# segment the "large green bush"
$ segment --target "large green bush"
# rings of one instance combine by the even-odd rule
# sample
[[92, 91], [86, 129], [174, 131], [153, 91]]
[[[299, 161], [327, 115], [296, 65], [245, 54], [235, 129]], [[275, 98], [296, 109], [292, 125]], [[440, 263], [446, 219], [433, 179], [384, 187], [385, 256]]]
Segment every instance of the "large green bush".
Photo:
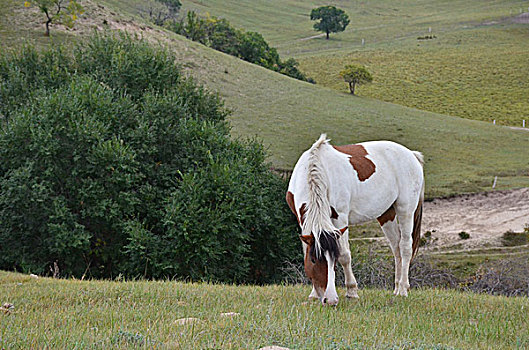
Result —
[[269, 171], [263, 148], [258, 142], [234, 140], [229, 137], [229, 126], [225, 120], [227, 113], [219, 98], [182, 76], [174, 56], [159, 48], [152, 48], [145, 42], [126, 36], [95, 35], [68, 55], [61, 48], [40, 53], [30, 48], [0, 58], [0, 268], [45, 274], [56, 261], [63, 275], [109, 277], [120, 275], [161, 278], [168, 277], [259, 283], [275, 281], [282, 277], [279, 268], [284, 261], [300, 258], [295, 222], [283, 202], [285, 183]]

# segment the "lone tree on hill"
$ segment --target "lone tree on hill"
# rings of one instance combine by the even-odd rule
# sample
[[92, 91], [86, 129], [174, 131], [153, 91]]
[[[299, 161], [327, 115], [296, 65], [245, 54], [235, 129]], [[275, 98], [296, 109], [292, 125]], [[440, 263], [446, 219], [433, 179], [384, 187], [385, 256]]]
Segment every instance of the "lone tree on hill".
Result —
[[344, 31], [350, 21], [348, 15], [344, 11], [333, 6], [322, 6], [311, 11], [310, 18], [312, 20], [321, 20], [313, 25], [315, 30], [325, 32], [326, 34], [326, 39], [329, 39], [329, 35], [331, 32], [335, 33]]
[[340, 75], [344, 80], [344, 81], [348, 83], [351, 94], [355, 95], [355, 89], [356, 85], [360, 85], [372, 82], [373, 78], [371, 74], [365, 67], [356, 65], [346, 65], [344, 70], [340, 71]]
[[45, 23], [46, 29], [45, 36], [50, 36], [50, 31], [49, 27], [52, 22], [63, 24], [71, 28], [76, 20], [78, 15], [84, 13], [83, 7], [75, 0], [32, 0], [30, 1], [24, 1], [24, 7], [30, 7], [32, 2], [34, 2], [41, 12], [44, 13], [47, 19]]

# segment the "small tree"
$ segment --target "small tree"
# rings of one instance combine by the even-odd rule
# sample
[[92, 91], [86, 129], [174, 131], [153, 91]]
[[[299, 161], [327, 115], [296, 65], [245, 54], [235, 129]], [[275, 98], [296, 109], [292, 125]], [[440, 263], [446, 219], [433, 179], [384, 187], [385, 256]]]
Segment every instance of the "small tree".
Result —
[[149, 7], [145, 10], [148, 14], [151, 21], [155, 24], [160, 26], [164, 25], [166, 21], [172, 20], [176, 20], [179, 11], [181, 7], [181, 2], [178, 0], [156, 0], [161, 5], [157, 5], [154, 3], [149, 3]]
[[198, 16], [195, 11], [188, 11], [187, 14], [187, 22], [182, 22], [183, 35], [184, 35], [188, 38], [193, 41], [197, 41], [203, 44], [207, 44], [207, 35], [206, 28], [207, 22], [203, 19]]
[[313, 27], [317, 31], [326, 32], [326, 39], [329, 39], [329, 35], [331, 32], [335, 33], [344, 31], [350, 21], [348, 15], [344, 11], [333, 6], [322, 6], [311, 11], [310, 18], [312, 20], [320, 20], [320, 22], [316, 22]]
[[156, 0], [159, 2], [167, 6], [167, 8], [171, 17], [175, 17], [178, 13], [182, 5], [180, 1], [178, 0]]
[[[64, 24], [69, 27], [72, 27], [78, 15], [83, 13], [83, 7], [75, 0], [32, 0], [43, 14], [44, 13], [47, 19], [45, 23], [46, 29], [45, 36], [50, 36], [50, 31], [49, 27], [52, 22]], [[31, 7], [31, 2], [26, 0], [23, 5], [26, 7]]]
[[355, 95], [355, 89], [356, 85], [360, 85], [372, 82], [373, 78], [371, 74], [365, 67], [356, 65], [346, 65], [344, 70], [340, 71], [340, 75], [349, 85], [351, 94]]

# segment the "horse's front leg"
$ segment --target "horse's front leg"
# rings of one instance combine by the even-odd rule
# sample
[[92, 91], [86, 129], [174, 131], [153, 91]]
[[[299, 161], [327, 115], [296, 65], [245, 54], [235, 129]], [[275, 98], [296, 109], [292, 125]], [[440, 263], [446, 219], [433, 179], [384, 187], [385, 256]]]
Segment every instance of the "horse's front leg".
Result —
[[308, 300], [319, 300], [319, 297], [313, 285], [312, 290], [308, 298], [310, 299]]
[[[320, 298], [314, 286], [313, 285], [312, 290], [308, 297], [309, 300], [319, 300]], [[306, 258], [307, 250], [307, 246], [303, 241], [302, 243], [302, 248], [304, 255], [304, 259]]]
[[340, 255], [338, 259], [339, 262], [343, 268], [345, 277], [346, 293], [346, 298], [359, 298], [358, 293], [358, 287], [357, 282], [353, 273], [351, 263], [351, 254], [350, 250], [348, 233], [349, 229], [347, 228], [340, 238], [339, 243], [340, 251]]

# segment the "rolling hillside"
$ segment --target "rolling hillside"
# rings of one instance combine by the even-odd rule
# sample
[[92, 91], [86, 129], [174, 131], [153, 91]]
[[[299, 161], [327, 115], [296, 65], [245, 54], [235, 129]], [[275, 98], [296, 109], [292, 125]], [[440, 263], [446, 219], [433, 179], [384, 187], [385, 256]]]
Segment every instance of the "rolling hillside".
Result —
[[[528, 133], [480, 122], [421, 111], [364, 97], [354, 97], [324, 87], [295, 80], [213, 50], [164, 30], [142, 22], [136, 11], [131, 14], [122, 12], [126, 2], [96, 5], [88, 0], [85, 4], [87, 11], [74, 30], [65, 32], [59, 28], [52, 30], [51, 42], [69, 40], [90, 33], [93, 27], [130, 30], [154, 42], [158, 42], [176, 52], [187, 71], [211, 90], [216, 91], [225, 99], [227, 107], [233, 111], [230, 118], [235, 136], [246, 137], [257, 137], [269, 146], [270, 159], [276, 167], [291, 168], [299, 156], [322, 132], [326, 132], [336, 145], [376, 139], [392, 140], [424, 153], [426, 159], [427, 193], [428, 197], [467, 192], [474, 192], [490, 188], [494, 177], [498, 176], [498, 189], [529, 185], [529, 157], [523, 157], [529, 147]], [[2, 9], [5, 13], [0, 28], [14, 29], [9, 23], [21, 23], [20, 16], [25, 15], [26, 24], [15, 29], [25, 30], [21, 34], [44, 45], [48, 39], [41, 36], [42, 30], [35, 16], [31, 17], [13, 2], [12, 6]], [[2, 35], [3, 47], [13, 45], [8, 36]]]
[[[526, 58], [529, 54], [529, 25], [519, 13], [529, 11], [525, 1], [398, 1], [379, 0], [366, 2], [352, 1], [334, 1], [334, 5], [344, 9], [352, 20], [345, 32], [331, 35], [331, 40], [327, 40], [312, 29], [313, 22], [309, 19], [310, 9], [326, 4], [318, 1], [286, 1], [274, 0], [265, 2], [247, 1], [191, 1], [184, 2], [185, 8], [224, 17], [243, 28], [260, 32], [284, 55], [294, 57], [300, 61], [302, 70], [321, 84], [346, 93], [347, 87], [338, 74], [344, 66], [352, 63], [366, 65], [374, 76], [374, 83], [360, 89], [360, 95], [434, 112], [509, 125], [521, 126], [524, 119], [529, 123], [529, 82], [526, 78], [529, 72]], [[427, 35], [435, 36], [430, 40], [417, 40]]]
[[[253, 349], [274, 344], [295, 349], [366, 349], [446, 349], [529, 348], [527, 309], [528, 298], [508, 298], [437, 289], [413, 289], [408, 299], [392, 297], [390, 290], [361, 289], [360, 300], [345, 300], [343, 288], [339, 288], [340, 302], [337, 308], [327, 308], [306, 301], [311, 287], [303, 285], [241, 286], [164, 281], [101, 281], [58, 280], [0, 271], [0, 348], [119, 348], [198, 348]], [[423, 152], [426, 159], [427, 195], [431, 197], [490, 189], [496, 175], [499, 189], [529, 186], [529, 132], [402, 106], [363, 96], [354, 97], [340, 91], [332, 80], [316, 85], [300, 82], [215, 51], [148, 23], [141, 15], [150, 2], [137, 0], [83, 0], [86, 10], [73, 31], [54, 26], [51, 38], [44, 38], [41, 21], [34, 9], [24, 9], [21, 1], [5, 0], [0, 8], [0, 51], [20, 48], [26, 41], [41, 47], [80, 40], [94, 29], [125, 30], [173, 50], [187, 73], [223, 97], [232, 113], [230, 119], [235, 137], [258, 137], [269, 147], [270, 160], [274, 166], [289, 169], [305, 149], [324, 131], [338, 144], [375, 139], [389, 139]], [[184, 1], [185, 7], [228, 17], [236, 25], [261, 32], [286, 55], [294, 55], [322, 79], [333, 74], [318, 67], [332, 55], [337, 57], [324, 67], [339, 66], [348, 59], [350, 42], [336, 38], [328, 43], [319, 39], [296, 42], [300, 38], [314, 35], [309, 24], [299, 28], [290, 22], [293, 17], [305, 20], [309, 4], [298, 0], [258, 2], [254, 1]], [[358, 11], [365, 14], [364, 31], [373, 35], [368, 40], [379, 43], [377, 55], [355, 44], [365, 58], [380, 62], [392, 59], [393, 44], [384, 38], [403, 36], [407, 46], [399, 54], [405, 59], [416, 41], [415, 36], [428, 25], [443, 29], [448, 18], [457, 13], [446, 27], [467, 21], [469, 10], [478, 22], [492, 20], [491, 12], [501, 8], [500, 16], [508, 16], [509, 8], [493, 1], [481, 6], [469, 6], [462, 2], [404, 2], [407, 13], [403, 16], [385, 1], [373, 1]], [[449, 263], [470, 265], [467, 253], [445, 257]], [[396, 26], [380, 24], [379, 14]], [[480, 84], [469, 80], [468, 89], [479, 88]], [[467, 54], [462, 50], [454, 56], [455, 62]], [[423, 51], [433, 55], [439, 53], [431, 47]], [[261, 16], [266, 16], [273, 21], [266, 26]], [[490, 251], [476, 258], [489, 260]], [[522, 2], [509, 2], [512, 11]], [[523, 83], [514, 92], [526, 91]], [[433, 10], [440, 11], [438, 16], [430, 15]], [[440, 100], [430, 101], [436, 107]]]

